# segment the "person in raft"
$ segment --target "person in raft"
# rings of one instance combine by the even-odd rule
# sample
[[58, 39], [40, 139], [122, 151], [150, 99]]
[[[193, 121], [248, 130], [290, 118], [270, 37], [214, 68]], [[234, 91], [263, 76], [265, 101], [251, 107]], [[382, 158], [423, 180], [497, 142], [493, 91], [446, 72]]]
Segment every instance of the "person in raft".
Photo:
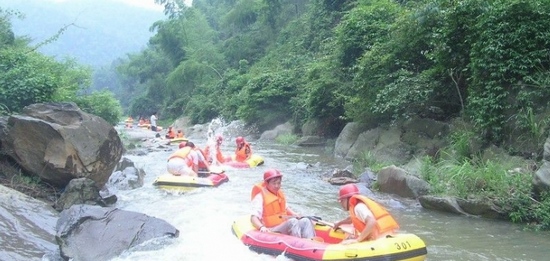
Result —
[[[216, 142], [214, 147], [215, 149], [215, 158], [217, 163], [221, 163], [225, 162], [225, 158], [222, 153], [221, 150], [221, 146], [223, 142], [223, 136], [217, 134], [216, 138]], [[203, 151], [206, 156], [208, 162], [212, 163], [214, 162], [214, 158], [210, 151], [210, 146], [207, 145]]]
[[193, 164], [192, 168], [194, 172], [198, 173], [200, 169], [208, 172], [210, 172], [210, 165], [207, 161], [204, 155], [204, 152], [199, 148], [195, 146], [193, 142], [187, 142], [186, 145], [192, 148], [191, 156], [193, 159]]
[[[173, 154], [169, 156], [167, 164], [167, 171], [173, 175], [178, 176], [184, 175], [196, 177], [198, 176], [196, 169], [198, 169], [198, 161], [198, 157], [192, 147], [188, 146], [188, 142], [181, 142], [178, 147], [180, 148], [173, 153]], [[195, 169], [194, 166], [197, 166]]]
[[174, 131], [172, 126], [169, 126], [167, 132], [165, 136], [165, 138], [169, 139], [173, 139], [177, 136], [176, 135]]
[[235, 152], [236, 158], [235, 156], [235, 160], [239, 162], [243, 162], [249, 159], [251, 159], [250, 158], [252, 154], [252, 150], [249, 143], [245, 141], [245, 139], [241, 136], [240, 136], [236, 138], [236, 143], [237, 147]]
[[350, 216], [334, 224], [334, 229], [336, 229], [343, 224], [352, 224], [358, 235], [356, 238], [348, 239], [343, 241], [342, 244], [348, 244], [371, 240], [375, 240], [395, 233], [399, 226], [395, 220], [388, 212], [388, 211], [379, 204], [365, 196], [360, 195], [358, 187], [354, 184], [346, 184], [340, 188], [338, 199], [343, 209], [348, 210]]
[[282, 175], [280, 171], [275, 169], [270, 169], [264, 172], [264, 181], [253, 186], [251, 195], [252, 205], [251, 221], [254, 227], [263, 232], [275, 232], [302, 238], [308, 238], [312, 239], [316, 236], [313, 224], [308, 218], [300, 218], [300, 216], [286, 205], [286, 199], [281, 187]]

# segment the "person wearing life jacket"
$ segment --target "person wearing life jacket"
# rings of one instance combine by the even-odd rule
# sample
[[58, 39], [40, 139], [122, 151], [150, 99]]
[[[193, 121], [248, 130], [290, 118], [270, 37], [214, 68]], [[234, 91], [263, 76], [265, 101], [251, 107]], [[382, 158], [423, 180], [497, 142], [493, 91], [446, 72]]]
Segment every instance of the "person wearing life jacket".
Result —
[[243, 162], [249, 159], [250, 159], [251, 155], [252, 155], [252, 151], [249, 143], [245, 141], [245, 139], [241, 136], [240, 136], [236, 138], [236, 144], [237, 146], [235, 154], [235, 160], [239, 162]]
[[193, 169], [194, 166], [198, 166], [198, 157], [194, 156], [195, 154], [194, 149], [187, 144], [190, 142], [181, 142], [179, 145], [179, 149], [169, 156], [167, 164], [167, 171], [173, 175], [178, 176], [185, 175], [197, 177], [198, 176], [197, 171]]
[[169, 126], [167, 132], [166, 136], [164, 136], [168, 139], [174, 139], [176, 135], [174, 131], [172, 126]]
[[312, 222], [307, 218], [303, 218], [287, 206], [285, 195], [281, 189], [282, 174], [279, 170], [273, 169], [268, 169], [264, 174], [263, 181], [254, 185], [251, 193], [252, 205], [251, 222], [255, 228], [262, 232], [273, 232], [285, 234], [303, 238], [315, 238], [315, 231]]
[[338, 199], [344, 210], [348, 210], [350, 216], [345, 219], [335, 223], [333, 228], [337, 228], [343, 224], [352, 224], [358, 235], [356, 238], [344, 240], [341, 244], [348, 244], [370, 240], [375, 240], [390, 235], [394, 234], [397, 229], [399, 229], [399, 225], [386, 209], [368, 197], [360, 195], [358, 187], [354, 184], [346, 184], [340, 188]]
[[176, 136], [178, 138], [183, 138], [184, 136], [184, 132], [183, 134], [182, 130], [178, 130]]
[[[216, 142], [214, 146], [215, 150], [215, 154], [214, 156], [216, 160], [217, 163], [222, 163], [226, 161], [226, 160], [221, 151], [221, 146], [223, 142], [223, 136], [217, 134], [216, 138]], [[213, 163], [214, 161], [210, 151], [210, 146], [207, 145], [203, 151], [206, 158], [208, 162]]]
[[191, 156], [194, 160], [194, 163], [192, 167], [194, 171], [198, 173], [200, 169], [208, 172], [210, 172], [210, 165], [207, 161], [203, 151], [199, 148], [195, 146], [193, 142], [187, 142], [187, 146], [191, 147], [192, 149]]

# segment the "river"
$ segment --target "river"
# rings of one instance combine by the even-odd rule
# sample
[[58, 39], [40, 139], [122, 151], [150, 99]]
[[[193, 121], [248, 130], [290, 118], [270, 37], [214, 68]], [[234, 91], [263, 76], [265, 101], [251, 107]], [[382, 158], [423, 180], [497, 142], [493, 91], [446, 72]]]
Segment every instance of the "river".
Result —
[[[283, 186], [289, 206], [302, 215], [317, 215], [328, 221], [336, 221], [345, 217], [347, 212], [342, 210], [336, 199], [338, 188], [323, 180], [336, 168], [342, 169], [350, 163], [332, 157], [324, 148], [303, 148], [272, 143], [252, 142], [254, 152], [264, 157], [265, 164], [253, 169], [225, 169], [230, 181], [216, 188], [198, 188], [185, 193], [166, 191], [152, 185], [154, 179], [165, 171], [165, 162], [171, 151], [152, 152], [145, 156], [126, 156], [147, 172], [144, 187], [129, 191], [119, 191], [117, 207], [127, 210], [139, 212], [166, 220], [180, 230], [180, 236], [172, 240], [158, 240], [128, 251], [115, 260], [274, 260], [269, 256], [255, 253], [249, 250], [230, 232], [233, 219], [249, 213], [251, 187], [262, 179], [263, 172], [269, 168], [277, 168], [283, 172]], [[387, 208], [401, 225], [401, 231], [416, 234], [424, 240], [428, 249], [427, 260], [547, 260], [550, 246], [550, 233], [526, 231], [521, 226], [505, 222], [460, 216], [422, 209], [416, 201], [376, 192], [373, 197]], [[233, 141], [226, 141], [223, 148], [224, 153], [229, 153], [234, 147]], [[206, 140], [192, 140], [199, 146], [206, 144]], [[276, 260], [289, 260], [280, 255]]]

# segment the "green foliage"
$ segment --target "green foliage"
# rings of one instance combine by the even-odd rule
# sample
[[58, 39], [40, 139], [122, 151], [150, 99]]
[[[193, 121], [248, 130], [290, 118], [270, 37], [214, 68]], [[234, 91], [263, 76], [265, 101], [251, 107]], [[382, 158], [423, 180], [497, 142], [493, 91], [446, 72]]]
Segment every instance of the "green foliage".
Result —
[[339, 47], [337, 50], [340, 63], [345, 67], [349, 67], [355, 64], [356, 60], [362, 56], [364, 52], [369, 51], [374, 45], [387, 39], [391, 27], [400, 11], [399, 5], [393, 1], [387, 0], [378, 0], [374, 1], [362, 2], [345, 14], [335, 30]]
[[[536, 73], [539, 68], [550, 68], [550, 59], [547, 50], [550, 45], [550, 3], [545, 1], [535, 1], [518, 0], [514, 1], [497, 1], [480, 16], [476, 27], [477, 37], [472, 46], [470, 67], [472, 71], [472, 77], [471, 92], [469, 100], [470, 106], [469, 111], [477, 126], [485, 132], [488, 140], [501, 141], [503, 137], [503, 126], [511, 111], [524, 107], [521, 100], [515, 99], [517, 93], [525, 91], [521, 83], [526, 77]], [[535, 95], [549, 96], [546, 88], [533, 90]]]
[[361, 173], [363, 172], [365, 168], [369, 168], [371, 171], [376, 172], [380, 171], [383, 168], [389, 165], [388, 163], [377, 160], [376, 155], [370, 151], [365, 151], [361, 153], [360, 153], [357, 158], [353, 161], [353, 166], [354, 172]]
[[290, 134], [285, 134], [277, 136], [275, 140], [277, 143], [285, 145], [289, 145], [293, 144], [297, 141], [299, 137], [297, 135], [288, 133]]
[[480, 198], [496, 199], [508, 197], [510, 192], [522, 189], [517, 193], [529, 193], [528, 190], [531, 178], [530, 173], [517, 173], [509, 170], [517, 167], [516, 162], [498, 162], [489, 160], [483, 161], [474, 157], [473, 159], [460, 161], [455, 159], [448, 159], [437, 161], [426, 157], [423, 161], [421, 176], [432, 186], [432, 193], [437, 194], [443, 194], [466, 198], [473, 196]]
[[53, 99], [55, 91], [59, 88], [59, 76], [55, 72], [56, 62], [52, 59], [34, 52], [30, 52], [26, 49], [18, 48], [6, 48], [0, 50], [0, 103], [6, 106], [10, 112], [18, 112], [25, 106], [35, 103], [50, 101]]
[[122, 118], [122, 110], [119, 102], [110, 91], [101, 91], [99, 92], [95, 92], [90, 95], [78, 97], [75, 102], [83, 111], [93, 114], [102, 118], [111, 124], [116, 125]]
[[237, 115], [248, 123], [258, 123], [259, 129], [264, 129], [267, 124], [279, 124], [287, 120], [290, 113], [290, 102], [292, 98], [296, 96], [296, 82], [293, 81], [290, 74], [286, 71], [282, 71], [278, 73], [266, 73], [251, 79], [241, 91], [240, 96], [246, 98], [237, 111]]

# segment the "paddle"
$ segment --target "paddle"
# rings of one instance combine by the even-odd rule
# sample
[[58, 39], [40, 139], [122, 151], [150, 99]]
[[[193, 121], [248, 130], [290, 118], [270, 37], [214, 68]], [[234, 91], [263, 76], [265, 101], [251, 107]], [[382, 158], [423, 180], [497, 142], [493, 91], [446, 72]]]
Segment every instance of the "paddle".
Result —
[[224, 173], [225, 171], [222, 167], [218, 166], [210, 166], [210, 171], [203, 170], [199, 170], [198, 174], [201, 175], [218, 174], [218, 175]]
[[[317, 216], [304, 216], [300, 217], [290, 216], [286, 216], [287, 217], [293, 217], [301, 219], [302, 218], [307, 218], [319, 224], [320, 224], [332, 227], [332, 228], [336, 225], [333, 223], [322, 220], [322, 218]], [[341, 230], [346, 233], [351, 235], [355, 234], [353, 229], [348, 227], [339, 227], [335, 230]], [[281, 217], [285, 217], [285, 216], [281, 216]]]

